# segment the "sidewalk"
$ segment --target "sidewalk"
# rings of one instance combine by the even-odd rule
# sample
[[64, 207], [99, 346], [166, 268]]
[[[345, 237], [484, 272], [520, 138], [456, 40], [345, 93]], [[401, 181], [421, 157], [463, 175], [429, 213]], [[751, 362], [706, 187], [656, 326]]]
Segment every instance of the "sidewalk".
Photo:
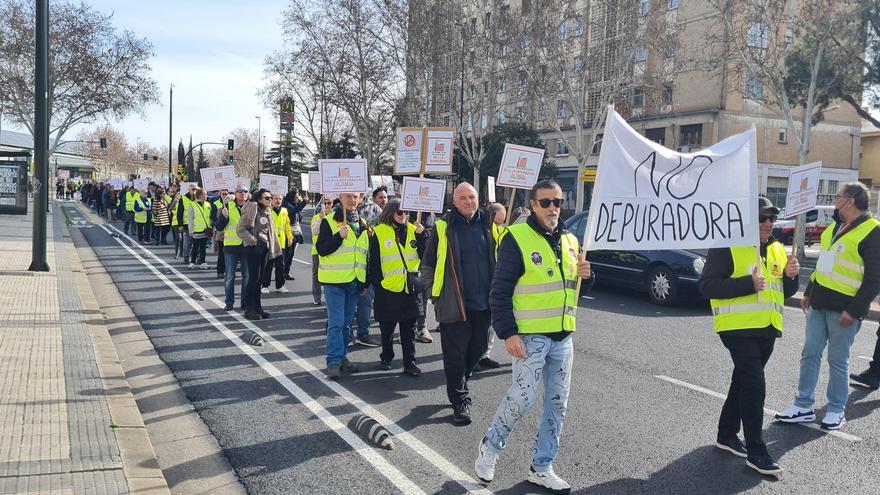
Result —
[[50, 272], [30, 272], [32, 215], [0, 215], [0, 252], [4, 253], [0, 260], [0, 494], [28, 493], [89, 494], [165, 494], [169, 492], [119, 361], [61, 213], [52, 201], [52, 211], [49, 216], [47, 255]]

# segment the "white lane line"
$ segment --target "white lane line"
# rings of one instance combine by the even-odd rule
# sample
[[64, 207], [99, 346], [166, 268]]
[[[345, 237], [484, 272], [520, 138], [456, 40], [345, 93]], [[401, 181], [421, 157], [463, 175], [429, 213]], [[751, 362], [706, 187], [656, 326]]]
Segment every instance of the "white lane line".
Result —
[[[483, 487], [479, 482], [466, 473], [373, 407], [363, 401], [337, 382], [327, 379], [323, 372], [279, 342], [270, 335], [236, 312], [227, 313], [249, 329], [259, 334], [265, 341], [295, 364], [310, 374], [363, 413], [372, 417], [380, 423], [399, 440], [423, 457], [427, 461], [442, 471], [445, 475], [459, 484], [470, 493], [486, 495], [493, 493]], [[168, 269], [186, 283], [207, 296], [206, 300], [221, 308], [226, 304], [150, 251], [146, 247], [135, 244], [148, 256]], [[119, 235], [127, 237], [115, 227], [110, 225]]]
[[[237, 335], [205, 309], [194, 301], [184, 291], [146, 260], [118, 238], [113, 238], [118, 244], [130, 253], [220, 332], [288, 391], [322, 421], [329, 429], [337, 434], [380, 473], [404, 493], [426, 494], [421, 488], [409, 479], [372, 447], [364, 442], [337, 418], [293, 382], [282, 372], [269, 362], [252, 347], [240, 340]], [[104, 225], [100, 225], [105, 231], [109, 232]]]
[[[723, 394], [686, 382], [663, 375], [655, 375], [655, 378], [677, 385], [708, 395], [722, 400], [726, 400], [727, 396]], [[858, 442], [862, 440], [860, 437], [845, 433], [838, 430], [824, 430], [819, 425], [812, 423], [794, 423], [829, 435], [853, 442]], [[765, 414], [773, 418], [779, 412], [764, 407]]]
[[866, 356], [858, 355], [854, 357], [868, 361], [872, 361], [873, 359], [872, 357]]
[[298, 259], [294, 257], [293, 260], [300, 263], [308, 265], [312, 265], [311, 264], [310, 262], [303, 261]]

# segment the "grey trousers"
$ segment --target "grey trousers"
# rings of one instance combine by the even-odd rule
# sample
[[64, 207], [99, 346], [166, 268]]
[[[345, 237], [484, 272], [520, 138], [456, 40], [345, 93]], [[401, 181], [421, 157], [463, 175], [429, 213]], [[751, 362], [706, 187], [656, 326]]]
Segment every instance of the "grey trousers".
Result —
[[318, 273], [319, 259], [318, 255], [314, 254], [312, 256], [312, 289], [313, 299], [315, 303], [321, 303], [322, 299], [322, 291], [320, 282], [318, 280]]

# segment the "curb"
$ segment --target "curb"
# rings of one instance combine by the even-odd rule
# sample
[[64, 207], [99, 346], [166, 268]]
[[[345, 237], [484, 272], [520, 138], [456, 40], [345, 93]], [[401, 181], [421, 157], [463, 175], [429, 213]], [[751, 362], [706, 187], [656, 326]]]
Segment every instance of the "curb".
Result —
[[103, 321], [103, 315], [92, 289], [73, 240], [77, 237], [80, 242], [86, 242], [79, 231], [71, 228], [65, 223], [61, 229], [72, 241], [65, 246], [85, 314], [95, 315], [87, 322], [111, 418], [113, 431], [122, 457], [123, 471], [130, 493], [166, 495], [171, 493], [160, 467], [141, 415], [134, 398], [107, 328]]
[[[873, 301], [866, 315], [865, 314], [864, 320], [873, 320], [875, 321], [880, 320], [880, 305]], [[800, 309], [803, 298], [803, 292], [801, 290], [793, 296], [785, 300], [785, 306], [794, 307]]]

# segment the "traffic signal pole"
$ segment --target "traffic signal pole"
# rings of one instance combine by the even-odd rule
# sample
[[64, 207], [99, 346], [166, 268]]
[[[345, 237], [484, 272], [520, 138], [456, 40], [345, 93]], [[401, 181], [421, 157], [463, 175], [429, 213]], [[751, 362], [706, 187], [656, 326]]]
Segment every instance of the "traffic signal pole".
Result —
[[49, 123], [47, 94], [49, 68], [48, 59], [49, 39], [48, 16], [48, 0], [36, 0], [35, 94], [34, 143], [34, 200], [32, 246], [32, 261], [28, 271], [49, 271], [47, 260], [47, 219], [49, 178], [48, 173]]

